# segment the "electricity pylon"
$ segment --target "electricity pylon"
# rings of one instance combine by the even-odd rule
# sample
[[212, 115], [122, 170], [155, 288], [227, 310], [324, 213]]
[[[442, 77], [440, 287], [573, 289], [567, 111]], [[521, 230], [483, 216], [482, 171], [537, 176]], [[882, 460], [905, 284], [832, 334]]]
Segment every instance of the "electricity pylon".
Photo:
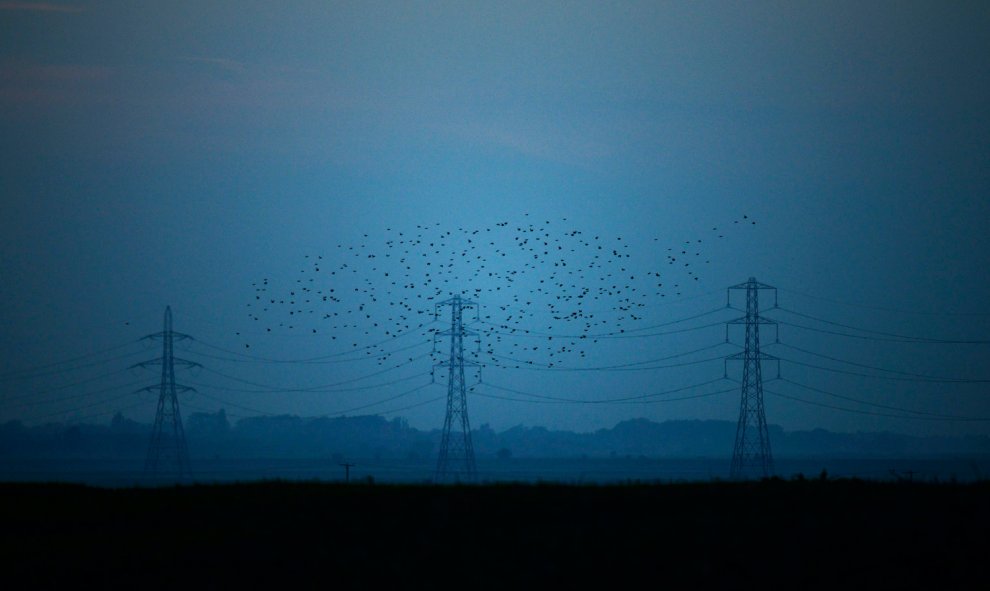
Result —
[[183, 429], [177, 394], [181, 392], [196, 391], [192, 388], [175, 383], [175, 366], [196, 367], [200, 364], [173, 357], [173, 341], [190, 339], [190, 336], [172, 331], [172, 311], [168, 305], [165, 310], [163, 331], [144, 337], [144, 339], [161, 339], [163, 344], [162, 357], [137, 364], [133, 367], [161, 366], [161, 374], [160, 383], [138, 390], [138, 392], [158, 392], [159, 396], [156, 415], [145, 465], [145, 475], [149, 477], [171, 475], [178, 479], [191, 478], [188, 451]]
[[475, 460], [467, 408], [465, 373], [465, 366], [475, 366], [479, 364], [464, 359], [463, 337], [468, 336], [477, 336], [476, 332], [464, 327], [462, 314], [464, 308], [476, 308], [476, 303], [455, 294], [452, 298], [436, 304], [436, 311], [441, 306], [451, 306], [451, 329], [434, 334], [450, 337], [450, 352], [448, 360], [439, 363], [435, 367], [448, 367], [447, 405], [441, 443], [435, 475], [435, 482], [452, 481], [473, 481], [476, 477]]
[[[745, 342], [743, 352], [727, 357], [727, 360], [739, 360], [743, 361], [740, 410], [730, 471], [730, 479], [744, 479], [756, 476], [769, 477], [774, 473], [772, 455], [765, 414], [763, 392], [762, 361], [777, 360], [774, 356], [760, 352], [760, 324], [777, 324], [773, 321], [759, 315], [759, 290], [773, 290], [776, 307], [776, 288], [759, 282], [751, 276], [746, 282], [727, 288], [731, 290], [746, 290], [746, 316], [727, 322], [727, 324], [745, 324]], [[728, 338], [728, 325], [726, 329]]]

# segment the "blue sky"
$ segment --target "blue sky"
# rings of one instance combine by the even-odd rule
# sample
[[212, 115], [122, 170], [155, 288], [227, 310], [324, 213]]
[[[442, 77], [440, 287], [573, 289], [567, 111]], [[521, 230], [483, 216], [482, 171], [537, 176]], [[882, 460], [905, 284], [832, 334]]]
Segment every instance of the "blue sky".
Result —
[[[690, 316], [724, 304], [724, 288], [752, 276], [777, 287], [792, 309], [824, 319], [882, 332], [948, 340], [980, 340], [988, 327], [988, 134], [990, 9], [981, 3], [889, 2], [694, 2], [449, 2], [266, 2], [72, 3], [0, 2], [0, 200], [2, 372], [11, 373], [127, 342], [158, 329], [164, 305], [172, 305], [178, 329], [232, 351], [289, 359], [339, 352], [336, 344], [318, 336], [255, 335], [249, 308], [259, 279], [285, 290], [314, 255], [341, 265], [340, 243], [382, 253], [397, 231], [492, 230], [500, 220], [522, 228], [536, 221], [631, 245], [637, 276], [662, 267], [668, 279], [663, 298], [644, 308], [643, 326]], [[589, 431], [629, 417], [735, 419], [739, 399], [730, 395], [651, 405], [539, 404], [480, 397], [470, 399], [472, 421], [502, 428], [522, 423]], [[988, 346], [873, 341], [781, 327], [781, 340], [832, 357], [915, 374], [978, 380], [988, 378]], [[990, 417], [985, 384], [875, 380], [784, 364], [781, 371], [806, 385], [881, 405], [970, 418]], [[767, 395], [768, 420], [786, 428], [881, 429], [918, 433], [987, 433], [987, 421], [910, 420], [862, 413], [889, 411], [777, 384], [774, 391], [862, 412], [847, 412]], [[678, 388], [721, 376], [717, 364], [654, 372], [589, 372], [582, 377], [492, 369], [490, 380], [514, 389], [590, 399]], [[51, 403], [52, 389], [114, 371], [114, 361], [1, 384], [11, 401], [0, 406], [4, 419], [77, 419], [127, 405], [129, 415], [147, 421], [154, 404], [124, 397], [104, 402], [100, 394]], [[401, 389], [352, 391], [339, 400], [204, 389], [188, 408], [316, 414], [345, 410], [401, 393]], [[213, 368], [255, 383], [286, 386], [336, 383], [367, 374], [361, 367], [240, 364], [213, 359]], [[716, 332], [629, 341], [587, 353], [606, 363], [664, 357], [719, 341]], [[707, 261], [693, 276], [664, 258], [687, 241]], [[442, 401], [394, 413], [423, 428], [441, 424]], [[365, 412], [408, 406], [444, 393], [432, 387]], [[361, 276], [386, 291], [380, 272], [361, 267]], [[815, 363], [854, 370], [818, 356]]]

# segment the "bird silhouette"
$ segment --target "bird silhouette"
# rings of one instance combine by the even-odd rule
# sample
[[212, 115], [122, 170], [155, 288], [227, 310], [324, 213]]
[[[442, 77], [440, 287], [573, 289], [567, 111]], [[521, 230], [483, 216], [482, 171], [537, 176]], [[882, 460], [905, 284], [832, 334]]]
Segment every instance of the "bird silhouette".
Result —
[[[665, 241], [664, 237], [607, 237], [601, 232], [588, 233], [571, 225], [566, 218], [532, 221], [527, 213], [521, 221], [500, 220], [488, 226], [447, 228], [439, 222], [415, 225], [411, 231], [389, 225], [382, 233], [362, 232], [358, 244], [337, 243], [331, 252], [305, 254], [294, 278], [275, 280], [269, 275], [253, 283], [253, 299], [247, 304], [249, 321], [262, 325], [265, 334], [288, 333], [325, 336], [333, 342], [344, 336], [350, 347], [387, 364], [393, 346], [389, 339], [414, 331], [431, 336], [443, 328], [436, 322], [437, 304], [456, 294], [474, 300], [480, 305], [472, 325], [485, 345], [473, 353], [487, 363], [518, 367], [532, 363], [556, 368], [585, 360], [602, 337], [622, 335], [642, 328], [648, 309], [671, 296], [682, 296], [688, 281], [695, 285], [703, 279], [698, 266], [711, 264], [713, 253], [704, 249], [725, 236], [720, 224], [712, 225], [708, 234], [674, 242], [659, 252], [653, 244]], [[730, 225], [754, 221], [746, 213]]]

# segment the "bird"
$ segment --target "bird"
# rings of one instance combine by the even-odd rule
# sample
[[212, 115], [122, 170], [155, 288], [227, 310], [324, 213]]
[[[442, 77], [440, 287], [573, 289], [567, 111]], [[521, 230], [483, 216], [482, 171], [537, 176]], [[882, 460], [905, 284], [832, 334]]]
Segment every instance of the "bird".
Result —
[[[275, 281], [270, 273], [253, 282], [253, 302], [265, 302], [264, 308], [249, 305], [248, 320], [263, 324], [265, 334], [286, 333], [336, 337], [360, 335], [365, 341], [348, 338], [350, 347], [387, 358], [391, 340], [411, 331], [435, 335], [430, 325], [437, 319], [437, 304], [456, 294], [477, 301], [485, 313], [478, 313], [478, 334], [487, 344], [481, 356], [528, 354], [521, 362], [562, 367], [585, 360], [602, 336], [622, 335], [642, 327], [651, 306], [669, 297], [682, 295], [687, 281], [696, 284], [703, 280], [696, 264], [710, 264], [713, 256], [707, 234], [669, 242], [665, 251], [631, 246], [632, 242], [663, 243], [663, 236], [651, 236], [641, 240], [578, 228], [564, 218], [534, 220], [526, 213], [516, 221], [505, 219], [475, 227], [448, 227], [439, 221], [415, 224], [408, 230], [390, 224], [383, 232], [363, 231], [356, 243], [337, 241], [331, 252], [305, 253], [295, 279]], [[708, 232], [720, 239], [725, 237], [724, 224], [713, 224]], [[733, 221], [732, 226], [743, 220], [756, 224], [746, 213]]]

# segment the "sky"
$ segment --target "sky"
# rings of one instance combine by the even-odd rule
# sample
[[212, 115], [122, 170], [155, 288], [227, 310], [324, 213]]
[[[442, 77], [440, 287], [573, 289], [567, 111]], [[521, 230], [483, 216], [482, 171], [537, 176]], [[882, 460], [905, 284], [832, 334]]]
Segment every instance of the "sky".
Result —
[[[150, 422], [156, 393], [132, 390], [157, 383], [155, 372], [129, 366], [160, 355], [160, 343], [138, 339], [159, 330], [170, 305], [177, 331], [176, 355], [204, 365], [179, 372], [184, 413], [226, 410], [230, 416], [379, 414], [438, 429], [445, 415], [446, 373], [430, 367], [449, 353], [432, 306], [457, 292], [479, 301], [469, 374], [471, 423], [586, 431], [634, 418], [735, 420], [739, 413], [738, 365], [717, 359], [742, 350], [725, 290], [752, 277], [775, 288], [763, 331], [766, 420], [788, 429], [990, 435], [990, 8], [984, 2], [0, 2], [0, 421], [108, 421], [117, 412]], [[530, 250], [538, 240], [561, 247], [561, 257]], [[745, 293], [734, 290], [730, 303], [745, 308]]]

